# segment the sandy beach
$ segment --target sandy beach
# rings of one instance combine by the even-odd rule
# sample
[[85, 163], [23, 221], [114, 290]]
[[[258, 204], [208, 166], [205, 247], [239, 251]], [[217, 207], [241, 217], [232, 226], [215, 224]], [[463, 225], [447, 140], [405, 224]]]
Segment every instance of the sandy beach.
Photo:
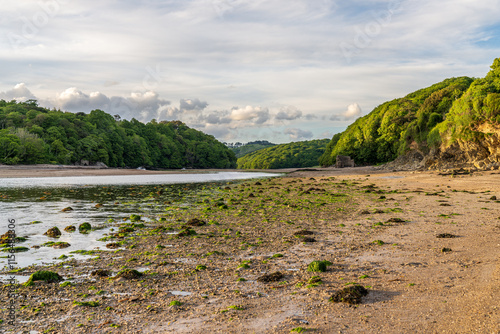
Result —
[[[50, 270], [66, 278], [84, 277], [67, 286], [37, 281], [34, 286], [21, 286], [18, 291], [26, 297], [15, 327], [2, 325], [0, 332], [37, 330], [53, 333], [289, 333], [300, 332], [323, 333], [500, 333], [500, 176], [498, 171], [478, 172], [467, 175], [441, 175], [437, 172], [387, 172], [364, 167], [338, 170], [331, 168], [291, 172], [283, 177], [234, 183], [216, 191], [210, 198], [200, 199], [200, 205], [187, 210], [172, 208], [165, 216], [166, 220], [145, 226], [123, 225], [116, 241], [123, 241], [118, 252], [98, 252], [99, 259], [81, 262], [69, 259], [62, 265], [26, 268], [20, 274], [28, 276], [37, 270]], [[1, 167], [0, 177], [13, 177], [138, 174], [166, 172], [126, 170], [26, 170]], [[349, 286], [364, 286], [369, 293], [356, 304], [333, 301], [335, 293]], [[137, 269], [145, 267], [149, 270], [139, 276], [115, 275], [124, 268]], [[307, 271], [312, 261], [329, 261], [326, 271]], [[3, 286], [0, 296], [2, 306], [7, 300], [7, 287]], [[110, 277], [91, 275], [98, 269], [109, 271]], [[189, 231], [179, 235], [171, 231]], [[3, 309], [0, 319], [6, 319]]]

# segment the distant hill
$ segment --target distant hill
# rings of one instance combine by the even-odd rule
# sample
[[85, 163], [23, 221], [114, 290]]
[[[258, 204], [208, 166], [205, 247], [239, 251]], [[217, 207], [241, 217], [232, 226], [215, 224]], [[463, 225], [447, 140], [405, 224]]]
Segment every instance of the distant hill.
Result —
[[322, 140], [318, 140], [295, 142], [277, 145], [250, 153], [238, 159], [237, 162], [238, 168], [245, 169], [264, 169], [287, 168], [297, 168], [319, 166], [319, 158], [323, 153], [330, 140], [328, 139], [324, 139]]
[[235, 154], [236, 158], [239, 158], [244, 156], [245, 155], [261, 149], [271, 147], [276, 145], [276, 144], [268, 142], [268, 141], [263, 140], [261, 141], [255, 141], [244, 144], [237, 143], [238, 145], [233, 144], [228, 145], [229, 149], [231, 149]]
[[121, 120], [118, 115], [113, 116], [101, 110], [94, 110], [87, 114], [82, 112], [74, 113], [47, 109], [39, 106], [34, 100], [19, 103], [15, 101], [7, 102], [0, 99], [0, 164], [79, 164], [83, 162], [93, 164], [100, 162], [112, 167], [142, 167], [172, 169], [187, 167], [198, 168], [236, 168], [236, 157], [226, 146], [211, 136], [190, 128], [180, 121], [162, 122], [151, 121], [147, 125], [136, 120]]
[[466, 77], [452, 78], [410, 94], [405, 97], [387, 102], [377, 107], [369, 114], [357, 120], [343, 132], [334, 136], [320, 160], [323, 166], [334, 165], [336, 155], [349, 155], [359, 164], [372, 164], [391, 161], [397, 158], [400, 163], [412, 163], [419, 168], [444, 168], [474, 166], [478, 168], [500, 168], [500, 58], [496, 58], [485, 78], [475, 79]]

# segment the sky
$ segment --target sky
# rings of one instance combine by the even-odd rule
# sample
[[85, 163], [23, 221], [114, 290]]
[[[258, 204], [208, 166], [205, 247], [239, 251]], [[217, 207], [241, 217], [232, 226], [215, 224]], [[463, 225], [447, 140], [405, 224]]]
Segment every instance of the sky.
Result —
[[463, 76], [484, 77], [495, 58], [500, 57], [500, 0], [396, 0], [389, 1], [367, 0], [134, 0], [22, 0], [3, 3], [0, 20], [0, 99], [22, 101], [35, 98], [41, 106], [75, 112], [99, 109], [126, 119], [136, 118], [142, 122], [179, 120], [224, 142], [243, 142], [265, 140], [277, 143], [328, 138], [343, 130], [357, 118], [367, 114], [380, 104], [451, 77]]

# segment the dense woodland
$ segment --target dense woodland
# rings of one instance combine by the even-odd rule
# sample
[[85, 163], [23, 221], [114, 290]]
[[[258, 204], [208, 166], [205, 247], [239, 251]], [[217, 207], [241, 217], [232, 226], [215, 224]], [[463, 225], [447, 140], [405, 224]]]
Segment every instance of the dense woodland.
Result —
[[282, 144], [259, 150], [246, 155], [237, 160], [238, 168], [247, 169], [267, 169], [286, 168], [309, 167], [318, 166], [319, 164], [318, 160], [325, 150], [326, 146], [330, 140], [325, 138], [324, 140], [318, 140], [295, 142], [286, 144]]
[[247, 154], [266, 148], [271, 147], [277, 145], [268, 141], [262, 140], [260, 141], [255, 141], [249, 142], [245, 144], [238, 143], [232, 144], [227, 144], [227, 145], [235, 154], [237, 158], [243, 157]]
[[435, 127], [446, 119], [450, 110], [454, 104], [471, 85], [474, 80], [466, 77], [448, 79], [424, 89], [419, 90], [404, 97], [387, 102], [377, 107], [369, 114], [358, 119], [343, 132], [334, 136], [328, 145], [325, 152], [320, 159], [321, 165], [326, 166], [335, 164], [336, 155], [347, 155], [352, 157], [357, 164], [372, 164], [391, 161], [408, 151], [410, 147], [417, 148], [425, 152], [431, 148], [431, 144], [436, 144], [435, 134], [431, 132]]
[[213, 137], [188, 127], [180, 121], [166, 122], [157, 122], [153, 120], [146, 124], [133, 119], [129, 121], [114, 117], [101, 110], [93, 110], [89, 114], [65, 112], [58, 110], [51, 110], [38, 106], [36, 101], [32, 100], [20, 103], [15, 101], [7, 102], [0, 99], [0, 164], [35, 164], [40, 163], [63, 164], [78, 164], [85, 160], [91, 163], [101, 162], [111, 167], [143, 167], [173, 169], [189, 167], [196, 168], [236, 168], [236, 158], [233, 152]]

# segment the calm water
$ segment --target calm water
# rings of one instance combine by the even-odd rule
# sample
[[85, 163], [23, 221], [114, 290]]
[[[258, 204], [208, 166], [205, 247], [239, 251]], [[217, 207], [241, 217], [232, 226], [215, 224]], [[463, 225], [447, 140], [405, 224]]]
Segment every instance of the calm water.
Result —
[[[204, 193], [208, 195], [213, 188], [224, 186], [234, 180], [275, 176], [279, 174], [239, 172], [220, 172], [201, 174], [176, 174], [129, 176], [61, 177], [37, 178], [14, 178], [0, 179], [0, 235], [7, 231], [8, 219], [16, 219], [16, 236], [27, 237], [27, 241], [15, 245], [30, 248], [27, 252], [16, 253], [17, 267], [24, 267], [28, 265], [55, 262], [63, 254], [72, 256], [77, 259], [85, 256], [69, 253], [75, 250], [90, 250], [98, 248], [104, 250], [106, 242], [97, 241], [117, 226], [114, 222], [120, 222], [131, 214], [140, 214], [146, 222], [153, 220], [160, 214], [165, 212], [165, 202], [171, 202], [173, 206], [190, 206]], [[84, 222], [89, 222], [92, 226], [103, 227], [86, 234], [65, 232], [64, 228], [69, 225], [77, 226]], [[67, 241], [71, 246], [64, 249], [54, 249], [50, 247], [31, 248], [49, 241]], [[62, 232], [61, 237], [56, 239], [43, 235], [48, 229], [56, 225]], [[0, 252], [0, 269], [7, 265], [6, 253]], [[72, 211], [62, 213], [61, 209], [71, 207]], [[34, 221], [41, 221], [41, 224], [29, 224]], [[102, 206], [96, 207], [99, 202]]]

